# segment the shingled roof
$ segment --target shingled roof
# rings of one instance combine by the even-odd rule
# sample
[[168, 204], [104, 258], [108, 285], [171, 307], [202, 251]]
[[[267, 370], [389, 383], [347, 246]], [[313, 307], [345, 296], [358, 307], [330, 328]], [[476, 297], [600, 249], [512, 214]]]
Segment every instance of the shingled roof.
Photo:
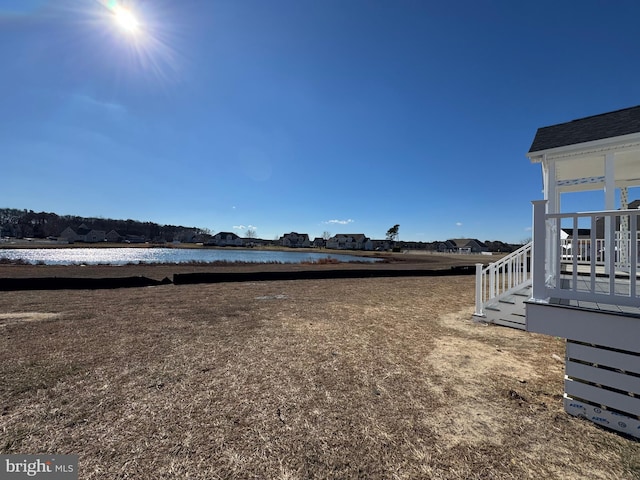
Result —
[[631, 134], [640, 132], [640, 106], [628, 108], [598, 115], [587, 117], [556, 125], [539, 128], [531, 146], [529, 153], [560, 147]]

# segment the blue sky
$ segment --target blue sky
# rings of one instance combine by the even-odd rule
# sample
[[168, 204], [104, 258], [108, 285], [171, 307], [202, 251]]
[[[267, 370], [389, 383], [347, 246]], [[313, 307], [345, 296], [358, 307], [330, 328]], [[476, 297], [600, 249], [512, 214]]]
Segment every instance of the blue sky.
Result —
[[640, 104], [639, 28], [640, 4], [636, 1], [510, 1], [312, 0], [133, 0], [123, 3], [136, 13], [142, 27], [133, 35], [117, 26], [107, 0], [1, 0], [0, 5], [0, 124], [1, 206], [86, 216], [133, 219], [239, 232], [250, 225], [262, 239], [293, 231], [319, 236], [323, 233], [361, 233], [380, 239], [393, 224], [400, 224], [400, 240], [429, 241], [463, 237], [517, 242], [530, 237], [531, 200], [541, 198], [541, 172], [525, 156], [538, 127]]

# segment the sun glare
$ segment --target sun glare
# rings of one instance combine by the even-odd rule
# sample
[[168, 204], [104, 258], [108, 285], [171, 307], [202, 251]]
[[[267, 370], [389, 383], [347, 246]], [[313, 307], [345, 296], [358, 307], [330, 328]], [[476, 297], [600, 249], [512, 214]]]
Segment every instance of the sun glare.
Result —
[[114, 11], [116, 21], [119, 26], [124, 30], [130, 33], [134, 33], [138, 30], [139, 26], [139, 22], [135, 16], [130, 10], [123, 7], [116, 7]]
[[103, 8], [93, 8], [89, 11], [93, 17], [89, 20], [89, 24], [96, 27], [96, 35], [102, 34], [105, 41], [105, 48], [114, 56], [113, 61], [119, 66], [125, 67], [131, 72], [136, 72], [144, 76], [148, 75], [155, 81], [173, 81], [176, 76], [181, 59], [172, 47], [173, 35], [166, 20], [171, 17], [169, 10], [157, 7], [161, 2], [138, 0], [93, 0], [94, 6]]

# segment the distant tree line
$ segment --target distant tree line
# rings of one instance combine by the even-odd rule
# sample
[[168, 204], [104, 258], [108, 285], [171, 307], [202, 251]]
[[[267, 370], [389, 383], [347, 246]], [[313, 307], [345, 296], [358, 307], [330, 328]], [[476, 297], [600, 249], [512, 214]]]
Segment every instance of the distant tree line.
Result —
[[[396, 241], [395, 246], [402, 250], [416, 250], [437, 251], [442, 241], [426, 242], [404, 241]], [[486, 246], [488, 252], [497, 253], [509, 253], [519, 248], [522, 244], [509, 244], [498, 240], [494, 241], [486, 240], [483, 242]]]
[[[17, 209], [9, 208], [0, 208], [0, 236], [4, 237], [27, 238], [40, 238], [57, 237], [68, 227], [76, 230], [79, 226], [84, 224], [89, 230], [101, 230], [107, 233], [113, 229], [121, 236], [136, 236], [143, 237], [149, 241], [156, 241], [205, 242], [212, 237], [212, 232], [205, 228], [163, 225], [152, 222], [143, 222], [129, 219], [123, 220], [94, 217], [84, 217]], [[437, 250], [439, 242], [426, 242], [398, 241], [399, 225], [395, 225], [386, 232], [387, 240], [393, 242], [395, 247], [403, 249], [430, 250]], [[499, 240], [493, 241], [485, 240], [484, 243], [490, 252], [510, 252], [516, 249], [519, 245], [508, 244]], [[246, 238], [257, 238], [255, 229], [249, 228], [246, 233]], [[332, 237], [330, 233], [326, 231], [321, 235], [325, 241]], [[275, 241], [280, 237], [276, 236]]]
[[178, 226], [170, 225], [162, 225], [152, 222], [145, 222], [129, 219], [125, 220], [65, 215], [58, 215], [54, 213], [38, 212], [9, 208], [0, 208], [0, 231], [2, 236], [21, 238], [39, 238], [56, 237], [68, 227], [76, 229], [83, 224], [90, 229], [108, 232], [114, 230], [123, 236], [132, 235], [144, 237], [149, 240], [184, 241], [192, 241], [195, 236], [207, 236], [211, 234], [210, 230], [203, 228]]

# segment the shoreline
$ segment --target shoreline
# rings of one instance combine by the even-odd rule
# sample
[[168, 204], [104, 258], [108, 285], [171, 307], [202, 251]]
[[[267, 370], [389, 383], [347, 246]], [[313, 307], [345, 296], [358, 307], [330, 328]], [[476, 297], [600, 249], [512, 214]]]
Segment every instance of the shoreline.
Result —
[[230, 263], [219, 264], [199, 263], [195, 264], [185, 263], [159, 263], [116, 265], [45, 265], [23, 264], [0, 264], [0, 278], [53, 277], [64, 277], [107, 278], [133, 276], [143, 276], [158, 280], [178, 274], [223, 272], [230, 273], [293, 272], [304, 270], [317, 271], [336, 270], [439, 270], [462, 266], [473, 266], [477, 263], [485, 264], [498, 260], [499, 256], [446, 254], [407, 255], [400, 253], [360, 252], [364, 254], [368, 253], [384, 261], [373, 263], [360, 263], [350, 262], [319, 264], [285, 263]]

